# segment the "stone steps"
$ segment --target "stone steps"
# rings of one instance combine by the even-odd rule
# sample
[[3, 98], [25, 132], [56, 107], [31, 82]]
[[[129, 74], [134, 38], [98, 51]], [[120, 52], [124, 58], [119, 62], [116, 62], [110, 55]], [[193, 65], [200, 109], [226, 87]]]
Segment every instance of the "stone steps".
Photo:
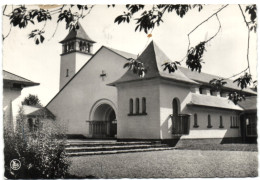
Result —
[[167, 146], [169, 145], [163, 144], [162, 145], [160, 141], [127, 141], [105, 140], [68, 140], [66, 144], [66, 148], [65, 148], [67, 156], [79, 156], [90, 155], [111, 154], [120, 153], [139, 152], [152, 151], [165, 150], [174, 149]]
[[176, 148], [173, 147], [165, 147], [161, 148], [156, 148], [134, 149], [118, 150], [102, 151], [83, 152], [71, 152], [66, 154], [69, 156], [82, 156], [99, 155], [111, 154], [124, 153], [129, 153], [140, 152], [157, 151], [168, 150], [172, 150]]

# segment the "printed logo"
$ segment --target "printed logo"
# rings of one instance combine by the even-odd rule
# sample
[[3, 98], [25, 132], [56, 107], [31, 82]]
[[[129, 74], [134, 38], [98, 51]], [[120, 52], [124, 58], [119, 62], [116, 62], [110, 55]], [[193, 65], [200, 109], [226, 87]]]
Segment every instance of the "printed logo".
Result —
[[12, 170], [19, 170], [21, 166], [21, 162], [17, 159], [13, 159], [10, 163], [10, 166]]

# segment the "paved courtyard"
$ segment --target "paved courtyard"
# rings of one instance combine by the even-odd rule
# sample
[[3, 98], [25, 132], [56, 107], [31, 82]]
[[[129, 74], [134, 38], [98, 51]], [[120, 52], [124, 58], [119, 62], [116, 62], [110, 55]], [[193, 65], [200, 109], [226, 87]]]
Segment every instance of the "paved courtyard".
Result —
[[137, 153], [129, 153], [121, 154], [103, 155], [76, 157], [71, 157], [72, 164], [70, 169], [70, 173], [78, 176], [85, 177], [91, 175], [100, 178], [165, 178], [188, 177], [254, 177], [258, 175], [258, 165], [257, 152], [235, 151], [212, 151], [190, 150], [170, 150], [166, 151], [145, 152]]

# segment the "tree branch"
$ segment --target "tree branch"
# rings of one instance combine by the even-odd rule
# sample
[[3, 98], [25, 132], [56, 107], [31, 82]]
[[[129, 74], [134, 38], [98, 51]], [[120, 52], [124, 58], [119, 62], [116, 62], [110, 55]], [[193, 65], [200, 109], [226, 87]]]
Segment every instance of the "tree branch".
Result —
[[3, 11], [3, 15], [5, 15], [5, 12], [7, 5], [5, 5]]
[[250, 75], [251, 73], [249, 60], [249, 53], [250, 39], [250, 28], [247, 21], [246, 20], [245, 16], [242, 9], [240, 4], [238, 4], [240, 10], [246, 25], [248, 29], [248, 38], [247, 42], [248, 40], [247, 45], [247, 60], [249, 73]]
[[221, 8], [216, 12], [214, 13], [205, 20], [196, 26], [193, 30], [188, 33], [189, 36], [193, 31], [194, 31], [200, 26], [214, 16], [228, 6], [230, 4], [228, 4], [226, 5]]
[[248, 66], [247, 68], [238, 73], [227, 78], [222, 79], [225, 80], [230, 79], [239, 75], [245, 72], [250, 68]]
[[216, 13], [216, 17], [219, 23], [219, 28], [215, 35], [211, 37], [211, 38], [204, 42], [206, 43], [213, 39], [215, 36], [216, 38], [216, 36], [219, 32], [221, 28], [221, 23], [219, 19], [217, 14]]
[[[54, 34], [56, 34], [59, 23], [59, 20], [56, 25], [56, 27], [53, 34], [49, 40], [48, 41], [56, 35]], [[62, 12], [62, 11], [65, 6], [64, 4], [60, 9], [60, 12]]]
[[4, 35], [2, 41], [4, 41], [9, 35], [11, 31], [12, 27], [12, 25], [10, 23], [10, 28], [8, 33], [5, 37]]

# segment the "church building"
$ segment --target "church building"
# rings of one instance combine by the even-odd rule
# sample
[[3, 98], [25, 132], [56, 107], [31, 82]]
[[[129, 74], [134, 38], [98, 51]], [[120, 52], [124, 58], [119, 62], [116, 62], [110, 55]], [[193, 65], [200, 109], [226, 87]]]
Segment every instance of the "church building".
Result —
[[160, 140], [187, 139], [217, 139], [221, 140], [228, 139], [241, 139], [245, 140], [257, 137], [256, 126], [257, 117], [256, 114], [256, 101], [257, 93], [253, 90], [249, 88], [243, 90], [247, 98], [241, 105], [235, 105], [232, 101], [228, 100], [228, 93], [234, 90], [240, 90], [232, 80], [227, 80], [227, 83], [221, 91], [214, 91], [208, 81], [219, 77], [208, 74], [195, 72], [183, 67], [179, 67], [173, 74], [163, 70], [162, 64], [169, 59], [157, 45], [152, 41], [146, 48], [138, 58], [144, 65], [147, 70], [146, 75], [142, 78], [122, 66], [132, 58], [136, 59], [137, 55], [102, 46], [97, 52], [93, 53], [93, 47], [96, 42], [91, 39], [80, 25], [78, 30], [71, 30], [62, 42], [62, 50], [60, 62], [60, 90], [46, 106], [56, 117], [56, 120], [66, 125], [68, 135], [80, 135], [89, 138], [107, 139], [106, 138], [141, 140], [140, 139]]

